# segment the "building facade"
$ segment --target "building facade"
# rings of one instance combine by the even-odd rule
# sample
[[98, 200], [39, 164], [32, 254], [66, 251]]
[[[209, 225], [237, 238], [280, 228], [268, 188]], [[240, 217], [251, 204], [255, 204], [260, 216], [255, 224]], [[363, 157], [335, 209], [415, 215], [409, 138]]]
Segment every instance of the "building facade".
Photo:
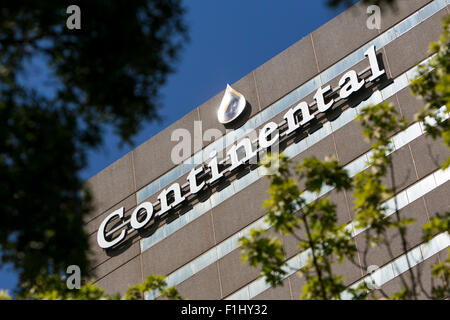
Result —
[[[281, 287], [269, 288], [259, 276], [259, 271], [242, 262], [238, 239], [255, 226], [271, 227], [264, 222], [265, 211], [261, 205], [268, 196], [269, 179], [253, 160], [269, 147], [278, 148], [295, 162], [314, 155], [320, 159], [333, 154], [352, 175], [366, 169], [365, 163], [371, 148], [362, 138], [361, 125], [355, 120], [361, 107], [386, 101], [393, 104], [399, 114], [414, 122], [414, 113], [424, 107], [423, 102], [412, 96], [408, 85], [419, 65], [430, 57], [428, 44], [439, 39], [443, 17], [450, 14], [449, 0], [398, 0], [398, 11], [382, 10], [380, 29], [367, 27], [367, 6], [359, 3], [302, 39], [231, 86], [236, 94], [245, 97], [245, 110], [232, 122], [223, 124], [218, 121], [218, 111], [225, 93], [221, 92], [87, 181], [92, 190], [95, 209], [86, 221], [85, 227], [90, 237], [95, 283], [110, 293], [124, 293], [129, 286], [142, 282], [148, 274], [167, 275], [168, 285], [176, 285], [181, 295], [190, 299], [298, 299], [304, 282], [294, 271], [289, 274]], [[450, 243], [448, 234], [437, 235], [430, 243], [422, 243], [420, 227], [436, 213], [450, 210], [450, 170], [442, 171], [439, 166], [450, 154], [440, 141], [426, 137], [421, 123], [415, 122], [406, 130], [392, 134], [396, 198], [403, 217], [415, 218], [416, 223], [408, 229], [409, 255], [414, 258], [414, 268], [422, 267], [424, 274], [429, 275], [431, 265], [443, 258]], [[398, 239], [392, 239], [393, 249], [392, 256], [383, 247], [370, 249], [365, 264], [378, 268], [372, 276], [388, 294], [397, 291], [401, 285], [399, 274], [408, 271], [405, 256]], [[317, 197], [328, 196], [336, 203], [339, 223], [351, 224], [354, 217], [351, 193], [326, 189]], [[290, 267], [300, 270], [306, 257], [297, 247], [294, 237], [284, 237], [271, 230], [270, 234], [282, 239]], [[367, 277], [368, 273], [348, 262], [335, 267], [350, 287]], [[362, 261], [364, 243], [362, 232], [353, 231], [359, 257]], [[424, 286], [430, 288], [430, 276], [425, 276]], [[158, 299], [157, 293], [150, 293], [147, 299]], [[189, 140], [188, 148], [181, 144], [187, 136]]]

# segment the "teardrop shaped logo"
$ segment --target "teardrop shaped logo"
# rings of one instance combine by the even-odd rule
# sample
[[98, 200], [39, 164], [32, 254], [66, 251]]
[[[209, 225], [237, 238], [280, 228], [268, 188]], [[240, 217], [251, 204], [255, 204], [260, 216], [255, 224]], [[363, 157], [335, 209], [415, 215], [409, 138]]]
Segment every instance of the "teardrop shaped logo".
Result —
[[218, 121], [223, 124], [229, 123], [235, 119], [244, 111], [246, 104], [246, 100], [244, 96], [240, 93], [235, 90], [229, 85], [227, 83], [227, 87], [225, 93], [218, 110]]

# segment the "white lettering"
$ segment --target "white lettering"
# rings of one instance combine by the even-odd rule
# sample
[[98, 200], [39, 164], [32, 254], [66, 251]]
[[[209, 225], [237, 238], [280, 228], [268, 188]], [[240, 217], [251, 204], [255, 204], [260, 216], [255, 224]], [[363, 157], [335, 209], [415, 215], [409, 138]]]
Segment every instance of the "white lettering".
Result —
[[[204, 170], [203, 161], [199, 167], [191, 170], [187, 177], [189, 184], [189, 193], [182, 197], [182, 189], [178, 183], [173, 183], [169, 188], [162, 190], [158, 196], [161, 209], [156, 213], [158, 217], [183, 202], [189, 194], [196, 194], [208, 184], [212, 184], [222, 178], [225, 172], [219, 170], [219, 158], [215, 149], [211, 154], [207, 155], [202, 151], [202, 157], [210, 157], [207, 167], [209, 168], [209, 180], [198, 183], [197, 178]], [[259, 148], [265, 149], [279, 147], [275, 143], [280, 140], [279, 126], [274, 122], [269, 122], [263, 126], [258, 135], [254, 130], [243, 134], [244, 138], [230, 147], [226, 154], [229, 156], [231, 164], [226, 171], [232, 171], [248, 161], [256, 160], [257, 150], [253, 150], [252, 142], [258, 141]], [[315, 118], [311, 115], [307, 101], [301, 101], [285, 113], [284, 118], [287, 123], [287, 129], [280, 135], [288, 135]], [[181, 143], [172, 149], [172, 159], [173, 163], [179, 163], [191, 154], [191, 133], [185, 129], [175, 129], [171, 137], [172, 141], [182, 139]], [[108, 223], [117, 217], [123, 219], [124, 211], [123, 207], [114, 211], [103, 220], [98, 230], [97, 241], [100, 247], [105, 249], [114, 246], [125, 238], [127, 231], [123, 230], [112, 240], [106, 240], [105, 230]], [[365, 81], [358, 79], [358, 75], [354, 70], [350, 70], [342, 76], [339, 82], [340, 90], [340, 98], [344, 99], [361, 89], [364, 85]], [[153, 218], [153, 204], [149, 202], [143, 202], [133, 212], [130, 219], [131, 229], [141, 229]], [[385, 69], [381, 70], [378, 63], [375, 46], [371, 46], [364, 54], [369, 60], [372, 75], [366, 82], [370, 82], [385, 74]], [[324, 112], [331, 108], [335, 100], [325, 101], [325, 94], [331, 91], [331, 85], [324, 87], [319, 87], [314, 96], [319, 112]], [[220, 138], [220, 130], [204, 132], [206, 137]], [[201, 136], [202, 129], [201, 124], [195, 122], [194, 135]], [[138, 221], [138, 217], [144, 209], [146, 215], [144, 221]], [[231, 139], [231, 135], [225, 137], [224, 146], [228, 146], [227, 139]], [[296, 116], [300, 111], [302, 119], [298, 122]], [[202, 147], [194, 141], [194, 148]], [[276, 160], [272, 167], [278, 168]]]
[[[132, 213], [130, 221], [131, 227], [137, 230], [142, 228], [150, 221], [153, 216], [153, 207], [152, 203], [148, 202], [144, 202], [139, 205]], [[146, 217], [143, 221], [139, 222], [137, 218], [140, 213], [143, 211], [147, 212], [145, 213]]]
[[[231, 171], [235, 169], [256, 155], [256, 152], [253, 150], [251, 141], [249, 138], [245, 138], [235, 145], [233, 145], [229, 151], [226, 153], [230, 156], [231, 160], [231, 167], [227, 170]], [[242, 148], [243, 148], [245, 152], [245, 156], [240, 160], [239, 159], [238, 151]]]
[[325, 101], [324, 94], [331, 90], [331, 86], [329, 85], [324, 88], [320, 87], [319, 88], [314, 96], [314, 98], [317, 104], [318, 108], [318, 109], [320, 112], [324, 112], [328, 110], [333, 104], [334, 103], [334, 99], [333, 99], [327, 103], [325, 103]]
[[124, 207], [121, 207], [106, 217], [101, 224], [97, 233], [97, 241], [100, 247], [105, 249], [113, 246], [123, 240], [126, 234], [126, 230], [122, 230], [118, 237], [111, 241], [107, 241], [105, 238], [105, 229], [107, 224], [116, 216], [121, 219], [123, 218], [124, 211]]
[[[302, 101], [294, 107], [292, 108], [284, 115], [284, 119], [286, 119], [288, 124], [288, 130], [283, 134], [288, 135], [298, 129], [300, 126], [305, 124], [314, 118], [310, 113], [309, 108], [309, 106], [307, 102]], [[299, 110], [301, 110], [302, 118], [302, 119], [299, 124], [296, 122], [295, 115], [298, 111]]]

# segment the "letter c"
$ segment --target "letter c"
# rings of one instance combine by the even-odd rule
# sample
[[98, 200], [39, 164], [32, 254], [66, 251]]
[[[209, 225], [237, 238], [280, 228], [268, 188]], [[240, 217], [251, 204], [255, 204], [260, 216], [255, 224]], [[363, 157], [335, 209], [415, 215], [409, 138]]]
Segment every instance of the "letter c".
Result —
[[122, 241], [126, 234], [126, 231], [124, 230], [121, 231], [120, 235], [113, 240], [108, 242], [105, 238], [105, 230], [106, 226], [111, 219], [115, 216], [117, 216], [121, 219], [123, 218], [124, 212], [124, 207], [121, 207], [121, 208], [113, 212], [104, 219], [99, 228], [97, 234], [97, 241], [99, 246], [104, 249], [109, 248]]

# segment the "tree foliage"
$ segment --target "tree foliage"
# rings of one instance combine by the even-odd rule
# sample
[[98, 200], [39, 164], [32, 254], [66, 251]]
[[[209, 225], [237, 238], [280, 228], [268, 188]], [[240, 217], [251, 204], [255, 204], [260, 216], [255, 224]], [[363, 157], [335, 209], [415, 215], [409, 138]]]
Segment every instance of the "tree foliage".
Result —
[[[2, 4], [0, 11], [0, 199], [2, 206], [2, 222], [0, 226], [0, 245], [2, 262], [13, 264], [19, 274], [19, 281], [29, 283], [31, 287], [39, 274], [58, 274], [71, 264], [78, 265], [86, 277], [89, 271], [88, 242], [83, 229], [83, 219], [91, 209], [88, 191], [82, 203], [81, 192], [83, 185], [78, 173], [86, 166], [86, 153], [88, 149], [98, 147], [102, 141], [102, 131], [105, 125], [112, 125], [124, 142], [131, 143], [133, 135], [139, 130], [143, 121], [158, 119], [159, 89], [165, 82], [168, 74], [173, 71], [178, 52], [187, 39], [186, 28], [183, 22], [184, 11], [180, 0], [165, 0], [107, 1], [103, 0], [69, 1], [35, 1], [17, 0]], [[67, 6], [77, 4], [81, 10], [81, 29], [66, 29]], [[36, 60], [46, 64], [45, 74], [47, 83], [33, 83], [31, 67]]]
[[[108, 294], [102, 289], [97, 286], [90, 281], [82, 286], [78, 289], [68, 289], [66, 283], [63, 278], [56, 275], [39, 275], [33, 283], [23, 283], [26, 290], [21, 292], [15, 299], [40, 300], [130, 300], [141, 300], [145, 298], [145, 294], [151, 291], [157, 291], [162, 298], [173, 300], [183, 300], [175, 287], [167, 287], [165, 276], [149, 275], [143, 283], [129, 287], [124, 296], [117, 294]], [[10, 295], [5, 291], [0, 291], [0, 300], [11, 300]]]
[[[321, 161], [314, 157], [305, 159], [293, 170], [289, 160], [282, 155], [270, 155], [262, 163], [267, 167], [272, 163], [278, 163], [279, 167], [270, 178], [269, 198], [262, 206], [268, 209], [266, 221], [275, 231], [295, 238], [302, 253], [308, 258], [299, 272], [306, 282], [300, 299], [339, 299], [345, 297], [360, 299], [373, 295], [374, 284], [370, 277], [356, 287], [347, 288], [344, 278], [335, 272], [334, 264], [348, 261], [362, 269], [365, 275], [368, 267], [366, 261], [368, 250], [374, 247], [383, 247], [394, 260], [389, 234], [397, 234], [403, 252], [407, 252], [410, 246], [407, 240], [408, 226], [416, 222], [401, 215], [395, 196], [397, 192], [392, 158], [393, 146], [391, 137], [394, 132], [406, 129], [409, 125], [404, 118], [399, 118], [393, 106], [385, 102], [378, 105], [363, 108], [358, 117], [363, 129], [363, 136], [372, 146], [366, 169], [351, 178], [336, 159], [330, 158]], [[430, 51], [435, 54], [428, 64], [420, 67], [417, 77], [411, 84], [412, 93], [421, 97], [426, 102], [425, 109], [418, 113], [417, 119], [425, 124], [428, 135], [433, 138], [442, 137], [445, 145], [450, 148], [449, 113], [450, 67], [449, 45], [450, 17], [446, 17], [443, 27], [444, 31], [439, 42], [431, 44]], [[289, 271], [282, 242], [275, 236], [267, 237], [268, 230], [255, 229], [246, 237], [240, 239], [243, 261], [249, 261], [251, 266], [261, 267], [261, 276], [272, 286], [281, 285]], [[421, 293], [431, 299], [444, 299], [450, 297], [450, 256], [444, 261], [433, 266], [431, 275], [434, 279], [430, 293], [425, 291], [419, 270], [414, 271], [410, 255], [405, 255], [409, 271], [399, 275], [402, 286], [401, 290], [389, 297], [380, 287], [377, 292], [386, 298], [397, 299], [418, 299]], [[355, 217], [352, 224], [356, 231], [360, 230], [365, 243], [360, 262], [355, 260], [356, 247], [352, 239], [351, 228], [337, 223], [336, 207], [327, 196], [322, 196], [330, 187], [337, 190], [353, 191]], [[435, 214], [423, 227], [423, 241], [428, 241], [437, 234], [449, 232], [450, 213]], [[394, 205], [394, 211], [385, 204], [392, 198]], [[450, 159], [443, 164], [443, 170], [449, 167]], [[391, 188], [385, 185], [386, 178], [391, 180]], [[298, 181], [302, 181], [303, 189], [299, 187]]]

